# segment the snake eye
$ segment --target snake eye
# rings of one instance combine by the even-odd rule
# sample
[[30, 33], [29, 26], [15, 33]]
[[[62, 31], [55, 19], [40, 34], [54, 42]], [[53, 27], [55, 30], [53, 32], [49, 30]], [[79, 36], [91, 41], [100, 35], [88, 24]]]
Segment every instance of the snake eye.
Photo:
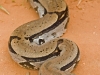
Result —
[[45, 40], [43, 39], [39, 39], [39, 45], [43, 44], [44, 42], [45, 44]]

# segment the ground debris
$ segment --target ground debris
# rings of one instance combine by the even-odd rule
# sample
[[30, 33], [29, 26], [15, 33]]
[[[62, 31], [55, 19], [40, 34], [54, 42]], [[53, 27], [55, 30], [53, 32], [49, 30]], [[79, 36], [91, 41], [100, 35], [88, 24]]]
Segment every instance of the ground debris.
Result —
[[0, 9], [2, 10], [9, 15], [9, 13], [4, 7], [0, 5]]
[[78, 7], [82, 1], [83, 0], [79, 0], [77, 5], [76, 6]]

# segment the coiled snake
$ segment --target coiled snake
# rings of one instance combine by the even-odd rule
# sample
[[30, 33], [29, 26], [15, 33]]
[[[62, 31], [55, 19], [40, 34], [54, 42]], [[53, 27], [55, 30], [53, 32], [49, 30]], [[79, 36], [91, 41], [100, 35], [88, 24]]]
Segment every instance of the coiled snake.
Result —
[[67, 39], [62, 38], [59, 36], [61, 36], [65, 33], [67, 24], [68, 22], [69, 17], [68, 14], [68, 6], [67, 6], [65, 1], [63, 0], [30, 0], [30, 2], [33, 8], [37, 9], [38, 14], [39, 12], [40, 19], [26, 23], [15, 29], [12, 33], [10, 37], [8, 45], [9, 49], [9, 51], [13, 59], [20, 65], [26, 68], [33, 69], [39, 69], [39, 75], [73, 75], [71, 72], [79, 60], [79, 50], [77, 45], [73, 42]]

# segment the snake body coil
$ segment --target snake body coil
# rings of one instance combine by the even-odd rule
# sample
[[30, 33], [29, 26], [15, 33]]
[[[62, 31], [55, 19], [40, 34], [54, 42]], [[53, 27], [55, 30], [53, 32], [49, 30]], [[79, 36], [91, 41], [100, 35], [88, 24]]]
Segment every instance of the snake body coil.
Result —
[[37, 9], [38, 14], [39, 12], [40, 19], [26, 23], [15, 29], [12, 33], [10, 37], [8, 45], [9, 49], [9, 51], [12, 57], [17, 63], [26, 68], [33, 69], [39, 69], [39, 75], [72, 75], [72, 73], [70, 73], [73, 69], [76, 64], [79, 60], [79, 50], [77, 46], [74, 42], [71, 41], [66, 39], [60, 38], [60, 36], [62, 36], [66, 30], [66, 26], [68, 22], [68, 8], [64, 0], [30, 0], [31, 5], [36, 9]]

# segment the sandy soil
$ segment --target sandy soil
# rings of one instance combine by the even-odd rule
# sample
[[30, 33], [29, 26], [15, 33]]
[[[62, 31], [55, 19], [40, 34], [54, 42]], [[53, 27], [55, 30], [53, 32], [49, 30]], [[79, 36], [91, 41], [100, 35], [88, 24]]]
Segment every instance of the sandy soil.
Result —
[[[69, 7], [69, 11], [70, 19], [67, 29], [67, 30], [63, 37], [66, 38], [67, 38], [77, 43], [79, 47], [81, 54], [81, 59], [77, 66], [73, 72], [77, 75], [100, 75], [100, 40], [99, 41], [100, 37], [100, 0], [82, 0], [82, 1], [78, 7], [77, 9], [76, 5], [77, 5], [79, 0], [66, 0], [67, 3]], [[30, 75], [34, 75], [38, 75], [38, 71], [30, 70], [25, 69], [21, 67], [12, 60], [10, 54], [9, 56], [8, 47], [8, 41], [9, 37], [13, 31], [14, 29], [23, 24], [32, 20], [34, 20], [38, 18], [38, 16], [32, 8], [30, 8], [30, 6], [28, 2], [25, 1], [27, 0], [15, 0], [15, 2], [12, 1], [14, 0], [0, 0], [0, 5], [1, 5], [7, 9], [9, 11], [10, 15], [8, 15], [1, 10], [0, 11], [0, 75], [29, 75], [28, 73], [30, 73]]]

